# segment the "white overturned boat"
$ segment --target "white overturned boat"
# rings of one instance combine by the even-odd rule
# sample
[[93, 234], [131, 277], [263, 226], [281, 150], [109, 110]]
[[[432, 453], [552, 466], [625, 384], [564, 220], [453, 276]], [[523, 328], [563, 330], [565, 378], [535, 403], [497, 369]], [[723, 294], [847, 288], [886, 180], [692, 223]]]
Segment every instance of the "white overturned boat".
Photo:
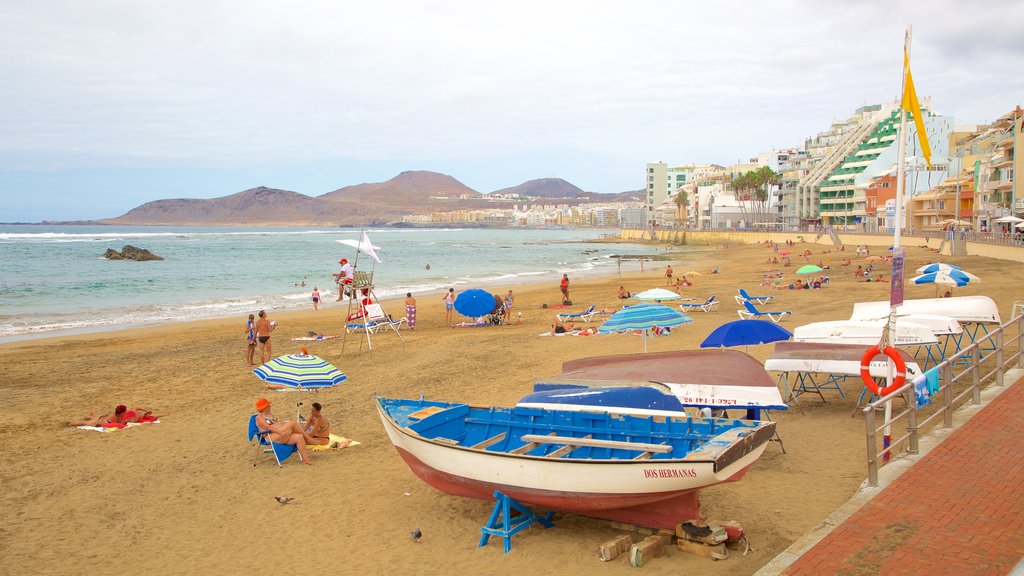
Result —
[[[813, 323], [797, 327], [793, 332], [795, 342], [809, 342], [843, 344], [855, 344], [867, 346], [877, 345], [887, 325], [887, 319], [879, 320], [844, 320]], [[927, 346], [939, 343], [938, 339], [932, 329], [925, 325], [907, 321], [897, 317], [895, 346]]]
[[[863, 346], [847, 344], [829, 344], [805, 342], [777, 342], [773, 353], [765, 360], [764, 368], [769, 371], [803, 373], [817, 373], [860, 377], [861, 360], [866, 350]], [[888, 373], [888, 359], [879, 355], [869, 365], [871, 377], [884, 378]], [[922, 370], [914, 358], [905, 351], [899, 350], [906, 366], [908, 380], [921, 374]]]
[[[962, 323], [1000, 324], [1000, 317], [998, 308], [993, 300], [985, 295], [906, 300], [898, 307], [897, 316], [902, 317], [910, 315], [928, 315], [949, 317]], [[890, 311], [890, 303], [885, 301], [855, 303], [851, 320], [872, 320], [888, 318]]]

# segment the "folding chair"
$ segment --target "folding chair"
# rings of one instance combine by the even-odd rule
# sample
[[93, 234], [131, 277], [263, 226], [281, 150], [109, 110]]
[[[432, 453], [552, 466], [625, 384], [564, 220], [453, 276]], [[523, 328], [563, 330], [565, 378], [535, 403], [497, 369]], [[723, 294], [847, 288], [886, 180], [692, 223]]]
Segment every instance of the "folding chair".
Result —
[[774, 298], [774, 296], [751, 296], [741, 287], [738, 291], [738, 295], [734, 296], [738, 304], [743, 304], [744, 301], [752, 301], [758, 304], [765, 304]]
[[279, 467], [282, 467], [282, 462], [288, 459], [291, 455], [297, 451], [297, 445], [278, 444], [271, 441], [269, 431], [260, 430], [256, 423], [257, 414], [251, 414], [248, 425], [248, 437], [250, 444], [256, 447], [253, 464], [255, 468], [260, 453], [272, 453]]
[[699, 309], [705, 312], [710, 312], [717, 309], [720, 302], [716, 300], [716, 295], [711, 295], [708, 300], [703, 303], [682, 303], [678, 306], [685, 312], [694, 311]]
[[759, 311], [750, 300], [746, 300], [742, 303], [746, 310], [737, 310], [740, 319], [758, 318], [766, 316], [774, 323], [778, 323], [784, 316], [792, 314], [792, 311]]
[[564, 322], [567, 320], [582, 320], [588, 323], [591, 321], [596, 314], [596, 305], [592, 305], [581, 313], [564, 313], [555, 315], [559, 321]]

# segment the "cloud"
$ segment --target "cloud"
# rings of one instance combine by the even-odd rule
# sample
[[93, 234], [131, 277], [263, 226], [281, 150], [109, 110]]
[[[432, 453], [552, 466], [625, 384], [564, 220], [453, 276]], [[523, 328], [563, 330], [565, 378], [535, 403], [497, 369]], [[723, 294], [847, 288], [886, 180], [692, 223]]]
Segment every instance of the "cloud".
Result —
[[[914, 22], [914, 70], [919, 92], [934, 97], [936, 108], [969, 123], [991, 119], [1011, 108], [1024, 91], [1018, 70], [1024, 69], [1024, 41], [1011, 22], [1024, 21], [1024, 3], [995, 1], [976, 6], [945, 0], [928, 4], [814, 1], [688, 3], [661, 1], [628, 4], [606, 1], [488, 3], [463, 1], [366, 3], [189, 1], [161, 4], [97, 0], [9, 4], [0, 8], [0, 154], [0, 171], [58, 171], [92, 169], [254, 170], [269, 165], [281, 168], [334, 158], [347, 166], [407, 160], [456, 167], [483, 176], [472, 185], [488, 190], [546, 174], [518, 161], [542, 158], [577, 171], [560, 175], [585, 188], [611, 191], [640, 187], [642, 163], [654, 160], [728, 163], [774, 147], [795, 146], [862, 104], [894, 99], [898, 93], [904, 23]], [[593, 169], [594, 159], [621, 172]]]

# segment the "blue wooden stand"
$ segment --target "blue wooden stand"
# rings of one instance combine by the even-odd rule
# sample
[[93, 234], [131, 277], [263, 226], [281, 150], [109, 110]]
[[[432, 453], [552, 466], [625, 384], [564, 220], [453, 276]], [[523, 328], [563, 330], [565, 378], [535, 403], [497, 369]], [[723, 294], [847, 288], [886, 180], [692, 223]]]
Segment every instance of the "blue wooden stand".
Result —
[[[539, 516], [531, 510], [499, 491], [494, 491], [496, 502], [487, 524], [480, 530], [483, 534], [477, 547], [487, 546], [490, 536], [498, 536], [503, 538], [503, 548], [506, 555], [511, 549], [511, 536], [525, 529], [536, 521], [546, 528], [554, 526], [551, 520], [554, 512], [550, 512], [543, 516]], [[511, 517], [512, 508], [519, 512], [519, 516]]]

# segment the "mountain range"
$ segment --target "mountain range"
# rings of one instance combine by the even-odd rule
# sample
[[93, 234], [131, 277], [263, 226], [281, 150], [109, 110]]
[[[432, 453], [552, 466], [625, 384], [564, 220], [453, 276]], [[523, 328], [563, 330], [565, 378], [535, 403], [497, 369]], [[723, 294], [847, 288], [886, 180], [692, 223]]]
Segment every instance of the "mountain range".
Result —
[[426, 171], [406, 171], [385, 182], [348, 186], [317, 196], [309, 196], [298, 192], [269, 188], [261, 186], [226, 196], [208, 199], [166, 199], [147, 202], [118, 217], [99, 221], [106, 224], [129, 225], [305, 225], [325, 226], [348, 225], [379, 225], [398, 220], [407, 215], [470, 209], [509, 207], [514, 204], [525, 204], [525, 200], [503, 199], [512, 194], [537, 198], [531, 202], [575, 204], [599, 202], [638, 201], [642, 199], [643, 190], [611, 194], [586, 192], [564, 180], [556, 178], [534, 180], [484, 195], [448, 175]]

